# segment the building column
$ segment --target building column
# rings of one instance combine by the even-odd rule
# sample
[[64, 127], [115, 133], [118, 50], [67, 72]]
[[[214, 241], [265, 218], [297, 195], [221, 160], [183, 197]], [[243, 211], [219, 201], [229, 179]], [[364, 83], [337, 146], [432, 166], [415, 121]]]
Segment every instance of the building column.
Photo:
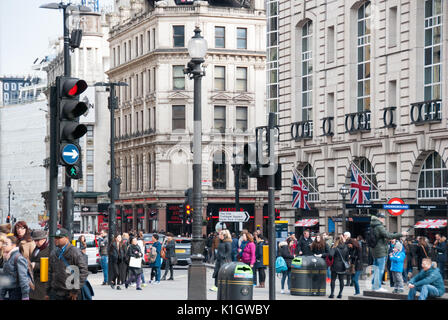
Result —
[[159, 233], [162, 229], [163, 230], [166, 232], [167, 228], [167, 217], [166, 210], [167, 204], [165, 203], [159, 203], [157, 208], [158, 212], [157, 214], [158, 226], [157, 230]]
[[135, 204], [133, 204], [132, 207], [132, 217], [133, 215], [132, 224], [132, 229], [130, 230], [137, 230], [137, 218], [138, 220], [137, 208]]

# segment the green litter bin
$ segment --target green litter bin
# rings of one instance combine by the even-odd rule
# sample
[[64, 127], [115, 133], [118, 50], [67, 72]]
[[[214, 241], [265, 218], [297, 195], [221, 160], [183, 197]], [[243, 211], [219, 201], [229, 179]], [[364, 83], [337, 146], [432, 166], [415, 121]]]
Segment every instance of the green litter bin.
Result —
[[218, 285], [217, 300], [253, 300], [253, 272], [251, 267], [241, 262], [231, 262], [223, 265], [218, 272]]
[[291, 265], [291, 286], [290, 291], [291, 295], [304, 296], [324, 296], [326, 293], [326, 278], [327, 266], [325, 260], [321, 258], [313, 256], [300, 256], [293, 259]]

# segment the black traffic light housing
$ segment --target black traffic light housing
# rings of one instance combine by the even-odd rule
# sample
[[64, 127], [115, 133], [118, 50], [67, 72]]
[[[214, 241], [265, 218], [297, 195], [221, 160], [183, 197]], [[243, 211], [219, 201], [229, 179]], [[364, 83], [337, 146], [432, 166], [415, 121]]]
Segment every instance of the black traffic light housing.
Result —
[[72, 29], [70, 40], [70, 46], [72, 49], [79, 48], [82, 38], [82, 29], [74, 29], [73, 31]]
[[245, 144], [244, 145], [244, 163], [242, 167], [242, 170], [247, 176], [252, 177], [258, 177], [259, 175], [258, 163], [257, 154], [257, 150], [256, 143], [247, 143]]
[[110, 189], [108, 193], [108, 196], [111, 200], [112, 192], [112, 184], [116, 185], [115, 186], [114, 191], [114, 200], [119, 199], [120, 190], [120, 186], [122, 182], [121, 179], [122, 178], [117, 177], [115, 179], [109, 180], [108, 185]]
[[10, 223], [11, 222], [10, 215], [7, 215], [6, 219], [6, 223]]

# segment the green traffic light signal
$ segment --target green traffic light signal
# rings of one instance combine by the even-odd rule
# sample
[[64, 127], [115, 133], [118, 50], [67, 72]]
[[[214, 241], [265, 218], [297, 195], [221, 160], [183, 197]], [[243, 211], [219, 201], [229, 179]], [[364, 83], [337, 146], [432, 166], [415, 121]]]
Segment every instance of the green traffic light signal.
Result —
[[73, 166], [66, 166], [66, 173], [67, 177], [71, 178], [72, 179], [78, 179], [82, 178], [82, 173], [81, 168], [75, 165], [71, 165]]

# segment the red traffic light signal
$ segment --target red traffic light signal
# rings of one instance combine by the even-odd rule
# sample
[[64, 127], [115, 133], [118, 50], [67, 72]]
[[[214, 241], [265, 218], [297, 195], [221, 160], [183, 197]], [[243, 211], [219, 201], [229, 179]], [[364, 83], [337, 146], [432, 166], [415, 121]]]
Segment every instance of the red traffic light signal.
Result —
[[70, 78], [64, 77], [63, 80], [63, 84], [61, 90], [61, 95], [64, 96], [71, 98], [78, 96], [86, 90], [88, 86], [86, 82], [86, 81], [80, 79], [74, 78]]

